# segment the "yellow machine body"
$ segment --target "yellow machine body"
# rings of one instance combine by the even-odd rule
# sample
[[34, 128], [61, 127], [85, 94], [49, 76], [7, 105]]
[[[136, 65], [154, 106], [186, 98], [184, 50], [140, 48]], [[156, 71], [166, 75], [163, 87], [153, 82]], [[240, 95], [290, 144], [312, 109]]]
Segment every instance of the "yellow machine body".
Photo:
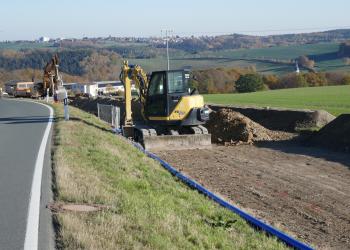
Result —
[[190, 113], [194, 108], [200, 108], [204, 107], [204, 101], [203, 96], [199, 95], [194, 95], [192, 96], [183, 96], [178, 103], [175, 108], [169, 116], [162, 117], [152, 116], [148, 117], [148, 120], [155, 121], [173, 121], [184, 120]]

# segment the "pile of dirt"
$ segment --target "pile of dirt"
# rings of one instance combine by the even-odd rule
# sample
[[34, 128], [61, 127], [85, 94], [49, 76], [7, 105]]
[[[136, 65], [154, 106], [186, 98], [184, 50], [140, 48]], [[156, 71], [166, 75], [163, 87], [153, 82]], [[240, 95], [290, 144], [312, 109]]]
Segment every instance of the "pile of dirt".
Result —
[[313, 145], [318, 146], [329, 148], [334, 150], [341, 151], [350, 152], [350, 114], [342, 114], [334, 120], [325, 126], [320, 130], [312, 135], [309, 141], [309, 143]]
[[336, 117], [323, 110], [298, 110], [278, 108], [273, 108], [267, 107], [263, 108], [255, 107], [249, 107], [229, 105], [222, 105], [212, 104], [208, 106], [213, 110], [216, 111], [223, 109], [229, 109], [240, 113], [263, 126], [271, 130], [276, 130], [280, 131], [293, 132], [298, 131], [301, 129], [311, 129], [316, 127], [320, 128], [332, 121]]
[[230, 109], [221, 109], [217, 111], [213, 111], [210, 115], [210, 119], [206, 126], [212, 135], [212, 141], [215, 143], [220, 143], [224, 144], [231, 143], [236, 144], [241, 142], [250, 144], [254, 142], [263, 141], [285, 140], [293, 137], [293, 134], [284, 132], [280, 132], [272, 131], [251, 120], [245, 116], [241, 114]]

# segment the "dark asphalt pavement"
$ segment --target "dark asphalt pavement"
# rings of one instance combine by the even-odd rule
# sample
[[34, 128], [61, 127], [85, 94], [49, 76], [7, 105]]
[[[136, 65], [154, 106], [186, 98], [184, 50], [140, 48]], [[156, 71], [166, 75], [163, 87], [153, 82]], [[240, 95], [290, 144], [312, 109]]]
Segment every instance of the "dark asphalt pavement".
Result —
[[[49, 109], [39, 104], [10, 99], [0, 99], [0, 249], [4, 250], [11, 249], [23, 249], [25, 237], [29, 201], [34, 169], [38, 152], [49, 117], [50, 112]], [[51, 199], [51, 186], [50, 141], [46, 150], [44, 168], [43, 170], [40, 220], [39, 235], [39, 249], [48, 249], [52, 248], [54, 242], [52, 225], [50, 213], [46, 210], [46, 205]]]

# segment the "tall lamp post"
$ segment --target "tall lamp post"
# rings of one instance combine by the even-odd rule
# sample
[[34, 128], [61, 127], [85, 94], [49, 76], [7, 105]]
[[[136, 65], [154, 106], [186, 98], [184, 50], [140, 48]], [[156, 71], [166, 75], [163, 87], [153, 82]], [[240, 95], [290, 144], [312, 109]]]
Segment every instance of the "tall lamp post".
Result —
[[[173, 30], [164, 29], [166, 30], [164, 30], [165, 34], [166, 47], [167, 61], [167, 70], [170, 70], [170, 66], [169, 51], [169, 34], [173, 32]], [[161, 30], [161, 33], [163, 33], [163, 30]]]

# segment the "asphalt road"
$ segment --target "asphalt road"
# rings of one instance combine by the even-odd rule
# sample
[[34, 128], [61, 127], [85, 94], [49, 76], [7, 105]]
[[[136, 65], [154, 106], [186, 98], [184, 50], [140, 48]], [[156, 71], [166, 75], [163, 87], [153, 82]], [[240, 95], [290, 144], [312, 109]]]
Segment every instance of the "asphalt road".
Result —
[[[0, 249], [4, 250], [11, 249], [23, 249], [25, 240], [28, 210], [34, 170], [40, 146], [49, 118], [50, 110], [40, 104], [11, 99], [0, 99]], [[46, 206], [52, 199], [51, 188], [51, 166], [50, 141], [45, 151], [44, 166], [42, 176], [42, 186], [40, 210], [39, 243], [39, 249], [51, 249], [54, 245], [53, 229], [51, 216]]]

